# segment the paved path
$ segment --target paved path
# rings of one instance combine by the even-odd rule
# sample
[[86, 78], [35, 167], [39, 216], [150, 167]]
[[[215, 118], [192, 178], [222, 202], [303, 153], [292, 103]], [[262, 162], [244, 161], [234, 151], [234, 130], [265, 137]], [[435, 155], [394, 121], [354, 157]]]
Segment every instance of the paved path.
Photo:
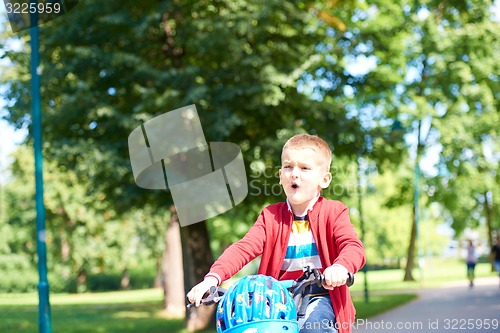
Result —
[[354, 333], [375, 332], [429, 332], [433, 333], [452, 332], [500, 332], [500, 291], [498, 277], [477, 279], [475, 287], [470, 288], [464, 283], [450, 285], [446, 287], [437, 289], [425, 289], [418, 291], [419, 295], [418, 299], [398, 308], [377, 316], [364, 320], [358, 320], [355, 325]]

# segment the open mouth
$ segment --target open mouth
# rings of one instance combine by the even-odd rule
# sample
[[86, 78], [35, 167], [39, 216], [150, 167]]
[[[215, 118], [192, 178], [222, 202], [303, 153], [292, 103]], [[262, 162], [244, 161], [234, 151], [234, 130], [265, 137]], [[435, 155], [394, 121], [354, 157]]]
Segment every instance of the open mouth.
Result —
[[299, 188], [300, 187], [296, 184], [292, 184], [291, 187], [295, 189]]

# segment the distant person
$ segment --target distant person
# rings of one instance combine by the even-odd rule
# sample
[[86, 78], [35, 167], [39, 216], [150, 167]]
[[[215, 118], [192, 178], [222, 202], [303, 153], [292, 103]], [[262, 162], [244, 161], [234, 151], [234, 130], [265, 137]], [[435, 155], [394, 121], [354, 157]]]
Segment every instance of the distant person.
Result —
[[467, 253], [466, 261], [467, 267], [467, 276], [470, 282], [469, 286], [472, 287], [474, 286], [475, 268], [475, 267], [477, 263], [477, 257], [475, 249], [475, 247], [472, 240], [468, 240]]
[[498, 236], [497, 237], [496, 244], [492, 247], [490, 256], [490, 260], [492, 260], [495, 268], [496, 272], [498, 272], [500, 279], [500, 235]]

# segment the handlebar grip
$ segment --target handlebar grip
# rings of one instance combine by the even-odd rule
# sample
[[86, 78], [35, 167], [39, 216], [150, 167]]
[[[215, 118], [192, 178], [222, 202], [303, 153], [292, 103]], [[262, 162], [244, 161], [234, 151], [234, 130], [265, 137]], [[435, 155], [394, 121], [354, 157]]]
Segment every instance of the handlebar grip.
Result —
[[[226, 289], [219, 287], [212, 286], [208, 292], [207, 291], [208, 295], [206, 297], [202, 298], [200, 303], [204, 305], [211, 305], [217, 303], [223, 296], [227, 291]], [[188, 309], [196, 305], [194, 303], [190, 303], [186, 305]]]
[[354, 283], [354, 274], [352, 272], [348, 272], [348, 277], [346, 283], [347, 286], [349, 287], [353, 285]]
[[[346, 286], [349, 287], [350, 287], [354, 284], [355, 280], [354, 273], [350, 272], [347, 273]], [[319, 281], [324, 282], [324, 277], [322, 274]]]

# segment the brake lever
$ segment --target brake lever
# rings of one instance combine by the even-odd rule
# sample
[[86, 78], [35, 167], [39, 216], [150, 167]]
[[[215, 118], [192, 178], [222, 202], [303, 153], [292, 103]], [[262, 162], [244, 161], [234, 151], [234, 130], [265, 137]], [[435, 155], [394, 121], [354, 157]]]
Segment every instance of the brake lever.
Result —
[[[318, 281], [318, 284], [323, 284], [324, 282], [324, 277], [322, 273], [317, 269], [314, 269], [311, 271], [308, 266], [306, 269], [309, 274], [313, 274], [314, 276], [314, 280]], [[351, 287], [354, 283], [355, 280], [354, 275], [352, 272], [348, 272], [346, 281], [346, 285], [347, 287]]]
[[[210, 305], [218, 303], [223, 297], [224, 295], [227, 291], [227, 289], [219, 287], [212, 286], [209, 291], [209, 293], [206, 297], [201, 299], [201, 304], [206, 305]], [[194, 306], [195, 306], [195, 303], [191, 303], [187, 304], [187, 306], [188, 310], [189, 309]]]

